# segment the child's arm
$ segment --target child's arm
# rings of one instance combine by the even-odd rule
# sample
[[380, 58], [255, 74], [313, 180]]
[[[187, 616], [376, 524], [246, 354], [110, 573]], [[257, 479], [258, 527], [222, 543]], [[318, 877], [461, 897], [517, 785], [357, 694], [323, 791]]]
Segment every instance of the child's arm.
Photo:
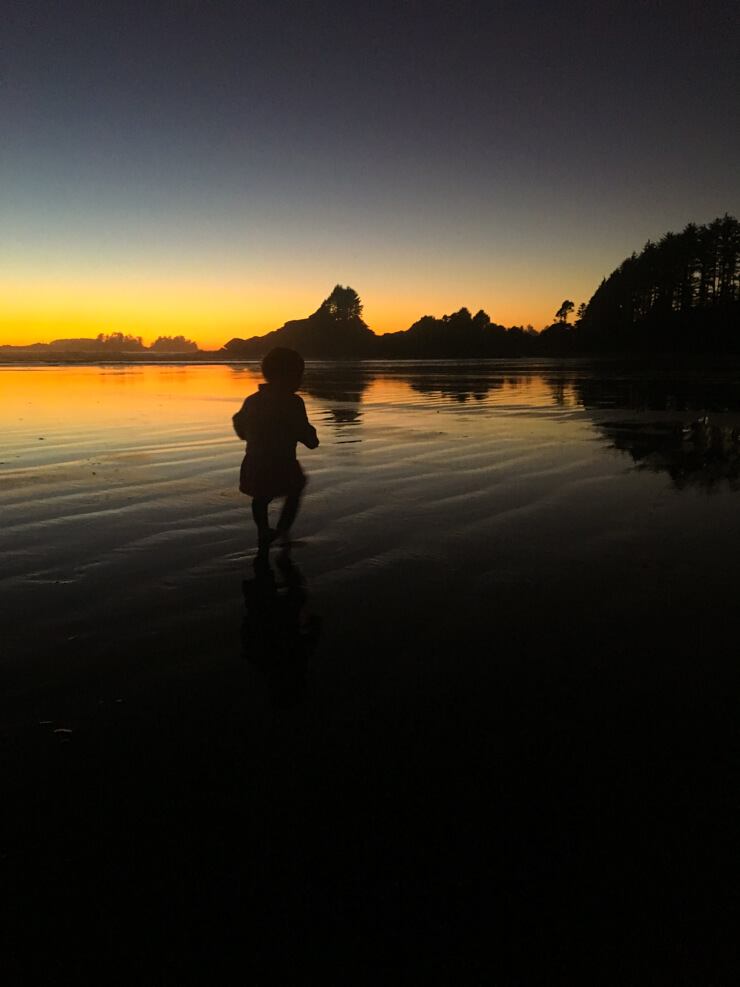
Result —
[[315, 428], [310, 424], [308, 420], [304, 402], [300, 396], [296, 395], [299, 403], [299, 408], [297, 436], [296, 439], [310, 449], [315, 449], [319, 444], [318, 436]]
[[319, 441], [316, 429], [307, 422], [306, 425], [306, 432], [298, 438], [300, 442], [310, 449], [316, 449], [319, 445]]
[[232, 420], [234, 429], [239, 438], [246, 441], [248, 437], [246, 433], [248, 413], [247, 399], [245, 399], [241, 409], [233, 416]]

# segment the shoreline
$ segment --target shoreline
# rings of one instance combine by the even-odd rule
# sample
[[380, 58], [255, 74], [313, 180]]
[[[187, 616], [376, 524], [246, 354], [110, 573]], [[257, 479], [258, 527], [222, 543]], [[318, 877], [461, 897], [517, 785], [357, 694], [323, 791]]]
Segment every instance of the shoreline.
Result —
[[[198, 360], [188, 359], [159, 359], [141, 358], [101, 359], [67, 358], [36, 360], [4, 360], [0, 355], [0, 368], [9, 367], [20, 369], [28, 367], [122, 366], [157, 366], [161, 365], [186, 366], [260, 366], [260, 358], [203, 358]], [[305, 358], [306, 366], [317, 365], [335, 365], [344, 367], [369, 366], [410, 366], [491, 365], [548, 364], [566, 359], [577, 361], [581, 358], [558, 358], [554, 357], [536, 358], [527, 357], [473, 358], [406, 358], [400, 359], [327, 357], [323, 358]]]
[[[393, 366], [407, 367], [456, 366], [512, 366], [519, 367], [563, 365], [568, 366], [583, 366], [624, 365], [636, 369], [654, 369], [661, 366], [700, 366], [713, 367], [740, 364], [740, 355], [736, 353], [708, 352], [658, 353], [646, 352], [591, 354], [506, 355], [498, 357], [352, 357], [330, 356], [305, 358], [306, 366], [317, 365], [384, 367]], [[98, 367], [117, 366], [156, 366], [160, 365], [189, 366], [260, 366], [260, 357], [246, 358], [226, 357], [214, 352], [205, 352], [199, 357], [178, 357], [125, 354], [120, 357], [85, 356], [78, 354], [61, 355], [51, 358], [46, 356], [35, 358], [25, 354], [9, 357], [0, 351], [0, 368], [67, 367], [84, 366]]]

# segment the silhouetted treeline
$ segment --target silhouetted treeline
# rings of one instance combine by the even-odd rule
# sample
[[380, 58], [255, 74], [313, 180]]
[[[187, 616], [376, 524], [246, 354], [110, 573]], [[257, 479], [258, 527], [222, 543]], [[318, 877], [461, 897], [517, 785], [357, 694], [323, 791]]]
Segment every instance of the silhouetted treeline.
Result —
[[[632, 253], [599, 286], [588, 303], [579, 305], [573, 325], [567, 320], [576, 308], [572, 300], [565, 299], [555, 315], [554, 323], [538, 334], [530, 327], [496, 325], [482, 309], [474, 315], [465, 307], [440, 319], [426, 314], [406, 330], [378, 336], [364, 322], [359, 294], [352, 288], [338, 285], [311, 316], [285, 323], [281, 328], [262, 336], [231, 339], [218, 353], [230, 360], [259, 360], [276, 344], [296, 348], [308, 359], [469, 359], [653, 353], [740, 353], [740, 222], [727, 214], [702, 227], [691, 223], [680, 234], [666, 233], [657, 244], [649, 241], [639, 255]], [[89, 351], [115, 359], [126, 353], [135, 359], [142, 354], [188, 353], [194, 360], [203, 355], [195, 343], [182, 337], [159, 337], [147, 350], [140, 337], [115, 333], [91, 339], [70, 339], [24, 347], [0, 347], [0, 361], [25, 358], [44, 359], [46, 351], [64, 351], [65, 358], [87, 360]]]
[[519, 327], [506, 328], [491, 322], [489, 316], [481, 310], [474, 316], [464, 307], [455, 313], [438, 319], [431, 316], [424, 316], [407, 330], [376, 337], [376, 355], [381, 358], [430, 358], [445, 359], [511, 357], [533, 355], [537, 352], [537, 334]]
[[545, 347], [562, 352], [740, 352], [740, 222], [728, 214], [704, 226], [689, 224], [680, 234], [666, 233], [657, 244], [649, 241], [639, 255], [633, 253], [599, 286], [575, 326], [557, 323], [540, 335]]
[[47, 345], [50, 350], [58, 351], [80, 350], [140, 352], [145, 349], [141, 336], [136, 336], [116, 332], [109, 334], [100, 333], [94, 338], [66, 338], [54, 340], [47, 344], [34, 344], [34, 348], [41, 348]]
[[474, 317], [466, 307], [440, 318], [425, 315], [407, 330], [377, 337], [361, 319], [362, 305], [355, 290], [338, 286], [310, 318], [291, 322], [267, 336], [231, 340], [223, 350], [239, 359], [258, 359], [273, 345], [295, 346], [308, 358], [448, 359], [640, 353], [707, 352], [740, 352], [740, 223], [728, 214], [704, 226], [689, 224], [680, 234], [666, 233], [658, 243], [648, 242], [639, 256], [633, 253], [598, 287], [588, 304], [579, 305], [574, 325], [566, 321], [576, 306], [567, 298], [557, 311], [554, 323], [538, 334], [529, 328], [497, 326], [482, 309]]
[[0, 346], [0, 360], [24, 360], [30, 358], [38, 360], [53, 359], [67, 359], [79, 362], [88, 362], [102, 359], [117, 362], [130, 359], [135, 360], [148, 354], [166, 354], [187, 353], [191, 355], [200, 353], [197, 343], [182, 336], [160, 336], [148, 347], [144, 345], [142, 337], [117, 332], [110, 334], [99, 333], [96, 338], [66, 338], [54, 340], [49, 343], [37, 343], [26, 346]]
[[263, 336], [247, 339], [233, 338], [224, 347], [225, 352], [239, 359], [260, 359], [272, 346], [281, 345], [296, 348], [307, 358], [423, 359], [431, 358], [458, 359], [533, 355], [537, 349], [537, 333], [518, 327], [508, 328], [492, 323], [488, 315], [481, 310], [473, 317], [467, 307], [438, 319], [425, 315], [407, 330], [378, 336], [368, 328], [362, 317], [362, 303], [354, 289], [337, 285], [318, 310], [306, 319], [287, 322], [282, 328]]
[[187, 339], [183, 335], [178, 335], [174, 337], [168, 336], [160, 336], [152, 343], [150, 349], [154, 351], [175, 353], [176, 352], [195, 352], [199, 349], [197, 343]]

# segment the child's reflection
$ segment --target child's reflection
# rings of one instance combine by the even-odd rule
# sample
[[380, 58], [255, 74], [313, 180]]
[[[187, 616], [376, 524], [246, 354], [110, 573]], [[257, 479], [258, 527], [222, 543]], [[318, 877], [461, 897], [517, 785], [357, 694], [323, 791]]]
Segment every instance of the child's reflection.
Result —
[[242, 584], [246, 613], [242, 623], [242, 655], [266, 676], [271, 703], [279, 707], [290, 706], [300, 702], [305, 694], [308, 663], [320, 638], [321, 618], [307, 610], [305, 584], [298, 567], [293, 564], [289, 552], [285, 551], [276, 559], [277, 575], [273, 570], [266, 555], [260, 554], [254, 560], [254, 578], [244, 580]]

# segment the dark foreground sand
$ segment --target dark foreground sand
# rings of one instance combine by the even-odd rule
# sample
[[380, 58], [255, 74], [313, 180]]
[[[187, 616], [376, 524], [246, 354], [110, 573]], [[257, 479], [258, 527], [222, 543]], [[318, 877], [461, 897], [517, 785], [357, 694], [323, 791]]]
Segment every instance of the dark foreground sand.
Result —
[[468, 385], [449, 371], [363, 380], [353, 390], [316, 375], [306, 400], [322, 441], [305, 464], [312, 475], [292, 557], [300, 572], [274, 569], [279, 591], [251, 567], [254, 532], [235, 482], [242, 449], [230, 432], [230, 416], [254, 381], [244, 369], [49, 373], [3, 378], [9, 428], [2, 472], [0, 692], [2, 987], [52, 985], [493, 984], [674, 985], [709, 987], [739, 982], [740, 672], [737, 638], [740, 528], [735, 380], [713, 399], [664, 377], [656, 399], [649, 380], [582, 374], [581, 382], [494, 367]]
[[96, 622], [83, 637], [61, 643], [44, 637], [44, 615], [39, 613], [32, 674], [17, 665], [3, 707], [2, 764], [7, 778], [3, 803], [4, 984], [575, 984], [732, 984], [738, 978], [738, 673], [734, 588], [718, 575], [698, 586], [677, 579], [660, 594], [653, 574], [611, 564], [607, 575], [597, 559], [558, 580], [526, 586], [503, 582], [492, 592], [465, 577], [464, 557], [447, 570], [406, 562], [353, 580], [338, 572], [312, 593], [310, 550], [293, 549], [310, 594], [298, 627], [293, 596], [271, 604], [249, 592], [259, 612], [243, 629], [242, 573], [178, 587], [135, 619], [108, 619], [102, 593]]

